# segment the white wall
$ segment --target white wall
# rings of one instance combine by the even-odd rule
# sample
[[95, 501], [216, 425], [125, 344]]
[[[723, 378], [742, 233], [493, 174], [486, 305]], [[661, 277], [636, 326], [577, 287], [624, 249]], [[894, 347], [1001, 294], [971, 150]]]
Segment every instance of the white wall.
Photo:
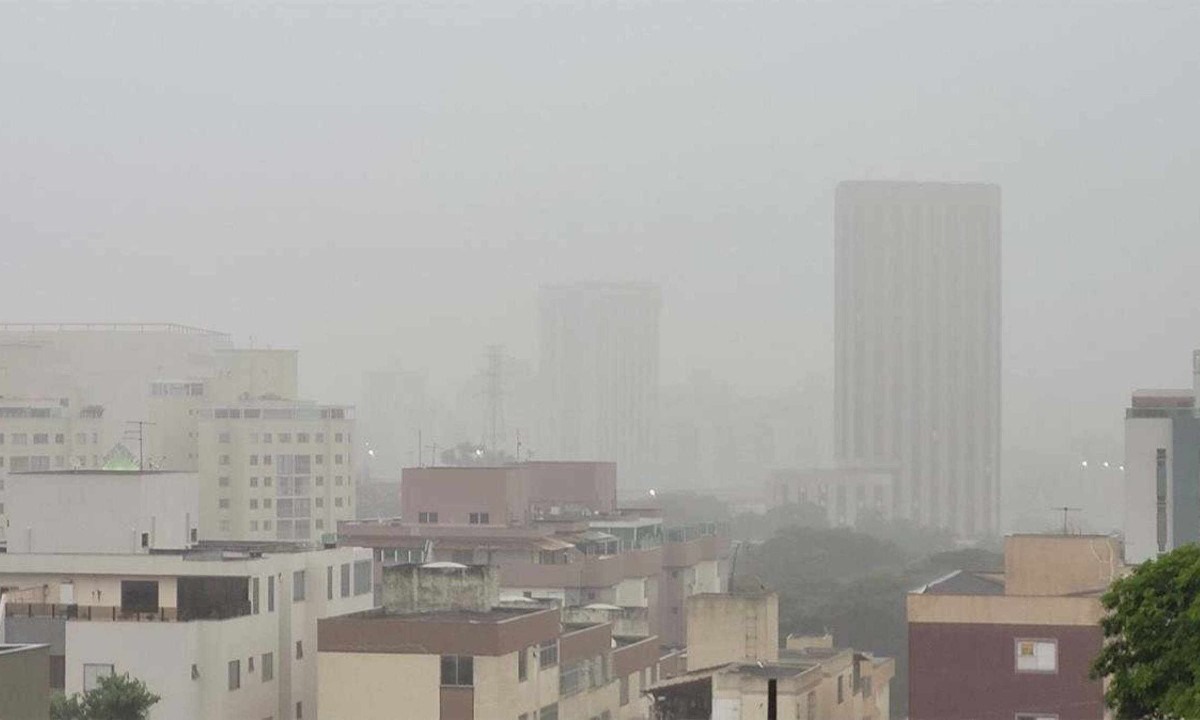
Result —
[[186, 548], [189, 528], [198, 526], [199, 500], [198, 476], [193, 473], [130, 473], [98, 472], [15, 474], [8, 477], [6, 483], [6, 505], [10, 528], [8, 552], [13, 553], [145, 553], [139, 542], [142, 533], [150, 533], [152, 548], [175, 549]]
[[1126, 562], [1138, 563], [1157, 556], [1157, 522], [1156, 453], [1159, 448], [1167, 449], [1168, 508], [1168, 549], [1172, 546], [1171, 537], [1172, 494], [1170, 490], [1172, 483], [1172, 420], [1164, 418], [1133, 418], [1125, 420], [1125, 466], [1124, 529]]

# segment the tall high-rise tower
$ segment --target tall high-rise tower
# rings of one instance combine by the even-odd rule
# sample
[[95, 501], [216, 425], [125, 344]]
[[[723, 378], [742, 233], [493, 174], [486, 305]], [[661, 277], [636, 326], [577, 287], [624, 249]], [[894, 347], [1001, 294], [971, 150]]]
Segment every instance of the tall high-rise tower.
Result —
[[661, 297], [658, 285], [638, 283], [581, 283], [542, 287], [540, 301], [540, 371], [544, 394], [544, 427], [533, 446], [537, 458], [549, 460], [596, 460], [617, 462], [620, 478], [635, 485], [649, 482], [656, 458], [656, 423], [659, 380], [659, 320]]
[[1000, 188], [996, 185], [892, 182], [844, 182], [837, 187], [835, 218], [836, 299], [835, 303], [836, 351], [835, 448], [840, 461], [887, 464], [896, 470], [895, 513], [926, 525], [945, 527], [967, 537], [995, 534], [999, 528], [1001, 312], [1000, 260], [1001, 232]]

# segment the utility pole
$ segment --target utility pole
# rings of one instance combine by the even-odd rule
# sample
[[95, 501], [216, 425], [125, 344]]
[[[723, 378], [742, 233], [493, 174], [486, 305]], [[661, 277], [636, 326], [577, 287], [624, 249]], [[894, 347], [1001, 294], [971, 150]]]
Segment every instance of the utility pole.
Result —
[[138, 426], [136, 430], [139, 450], [138, 457], [138, 462], [139, 472], [145, 471], [144, 458], [144, 428], [148, 425], [155, 425], [156, 423], [145, 421], [127, 421], [127, 425], [133, 425]]
[[1055, 511], [1059, 511], [1063, 513], [1062, 535], [1068, 535], [1068, 512], [1081, 512], [1082, 508], [1071, 507], [1067, 506], [1059, 506], [1050, 508]]

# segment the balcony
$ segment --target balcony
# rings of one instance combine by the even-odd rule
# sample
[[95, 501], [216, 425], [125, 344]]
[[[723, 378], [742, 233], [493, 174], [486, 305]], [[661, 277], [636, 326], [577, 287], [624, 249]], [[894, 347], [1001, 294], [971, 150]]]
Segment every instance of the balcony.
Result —
[[7, 603], [5, 616], [11, 618], [58, 618], [75, 621], [110, 622], [186, 622], [198, 620], [219, 620], [251, 615], [251, 604], [247, 602], [234, 603], [221, 607], [210, 607], [201, 612], [184, 609], [163, 607], [152, 610], [130, 610], [117, 606], [38, 603]]

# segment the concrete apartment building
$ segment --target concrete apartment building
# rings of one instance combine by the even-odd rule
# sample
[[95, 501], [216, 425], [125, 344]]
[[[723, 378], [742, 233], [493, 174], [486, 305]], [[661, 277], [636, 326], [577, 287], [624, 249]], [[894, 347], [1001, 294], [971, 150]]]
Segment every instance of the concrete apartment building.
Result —
[[831, 637], [789, 637], [781, 649], [778, 634], [778, 596], [763, 588], [742, 586], [731, 593], [696, 595], [688, 600], [689, 630], [685, 672], [669, 676], [649, 688], [655, 720], [723, 720], [730, 717], [745, 720], [885, 720], [889, 717], [890, 681], [894, 674], [894, 660], [834, 647]]
[[70, 693], [93, 689], [98, 675], [130, 672], [163, 698], [150, 713], [154, 720], [316, 717], [316, 623], [320, 617], [369, 609], [374, 603], [372, 563], [369, 551], [351, 548], [322, 550], [291, 543], [194, 543], [198, 487], [193, 473], [76, 471], [63, 473], [27, 473], [10, 477], [14, 524], [21, 528], [0, 560], [1, 621], [7, 641], [48, 644], [52, 687]]
[[791, 469], [780, 469], [772, 472], [766, 483], [767, 502], [769, 507], [780, 507], [797, 503], [813, 504], [823, 509], [830, 527], [856, 527], [861, 517], [875, 516], [887, 520], [893, 517], [894, 472], [888, 467], [855, 467]]
[[367, 720], [396, 717], [396, 708], [404, 708], [405, 716], [445, 720], [512, 718], [519, 720], [646, 720], [649, 705], [640, 692], [657, 672], [658, 644], [654, 637], [614, 635], [612, 624], [565, 622], [559, 606], [531, 601], [502, 603], [494, 567], [434, 563], [425, 565], [390, 565], [384, 569], [383, 606], [376, 610], [323, 620], [319, 624], [320, 703], [322, 720]]
[[1000, 460], [1001, 216], [1000, 190], [996, 185], [967, 183], [845, 182], [837, 186], [835, 207], [835, 452], [838, 462], [896, 466], [895, 515], [950, 530], [966, 538], [998, 533]]
[[7, 534], [6, 475], [11, 472], [42, 471], [101, 467], [106, 447], [101, 444], [104, 411], [102, 407], [91, 405], [82, 406], [68, 398], [31, 399], [0, 397], [0, 546], [5, 542]]
[[1193, 384], [1191, 388], [1164, 390], [1138, 390], [1134, 392], [1125, 419], [1124, 531], [1126, 560], [1134, 565], [1183, 545], [1200, 541], [1200, 489], [1195, 480], [1200, 474], [1200, 415], [1197, 411], [1196, 397], [1200, 389], [1200, 350], [1193, 353]]
[[976, 717], [1003, 717], [1021, 720], [1093, 720], [1107, 716], [1103, 700], [1103, 683], [1089, 678], [1090, 665], [1103, 645], [1100, 596], [1124, 570], [1121, 541], [1111, 536], [1014, 535], [1006, 538], [1004, 574], [955, 572], [908, 595], [907, 613], [909, 633], [909, 709], [911, 720], [959, 720]]
[[398, 520], [342, 524], [339, 542], [374, 549], [378, 564], [388, 561], [447, 561], [465, 564], [489, 564], [498, 568], [503, 595], [555, 601], [568, 608], [591, 608], [592, 617], [609, 617], [619, 631], [658, 635], [666, 646], [682, 646], [685, 639], [684, 599], [694, 593], [719, 591], [727, 569], [729, 541], [716, 525], [665, 529], [656, 510], [619, 510], [616, 500], [616, 471], [611, 463], [536, 462], [495, 468], [405, 468], [400, 495], [404, 517]]
[[0, 624], [0, 718], [16, 720], [49, 720], [50, 693], [49, 680], [50, 676], [49, 647], [43, 644], [5, 644], [2, 624]]
[[540, 456], [566, 460], [617, 462], [624, 485], [647, 488], [656, 466], [659, 375], [659, 320], [662, 296], [657, 285], [640, 283], [578, 283], [542, 287], [540, 295], [539, 370], [544, 395], [543, 424], [535, 443]]
[[320, 405], [298, 399], [298, 352], [293, 350], [229, 349], [214, 352], [214, 371], [210, 377], [173, 380], [159, 379], [150, 384], [149, 455], [159, 467], [199, 471], [201, 482], [202, 521], [198, 531], [201, 540], [283, 540], [320, 541], [335, 534], [338, 521], [353, 519], [356, 501], [353, 452], [354, 408], [341, 405]]
[[179, 324], [91, 323], [0, 323], [0, 397], [68, 397], [106, 408], [100, 439], [102, 447], [109, 448], [124, 436], [126, 421], [147, 419], [150, 383], [163, 378], [205, 378], [213, 376], [217, 369], [216, 352], [233, 347], [228, 334]]

